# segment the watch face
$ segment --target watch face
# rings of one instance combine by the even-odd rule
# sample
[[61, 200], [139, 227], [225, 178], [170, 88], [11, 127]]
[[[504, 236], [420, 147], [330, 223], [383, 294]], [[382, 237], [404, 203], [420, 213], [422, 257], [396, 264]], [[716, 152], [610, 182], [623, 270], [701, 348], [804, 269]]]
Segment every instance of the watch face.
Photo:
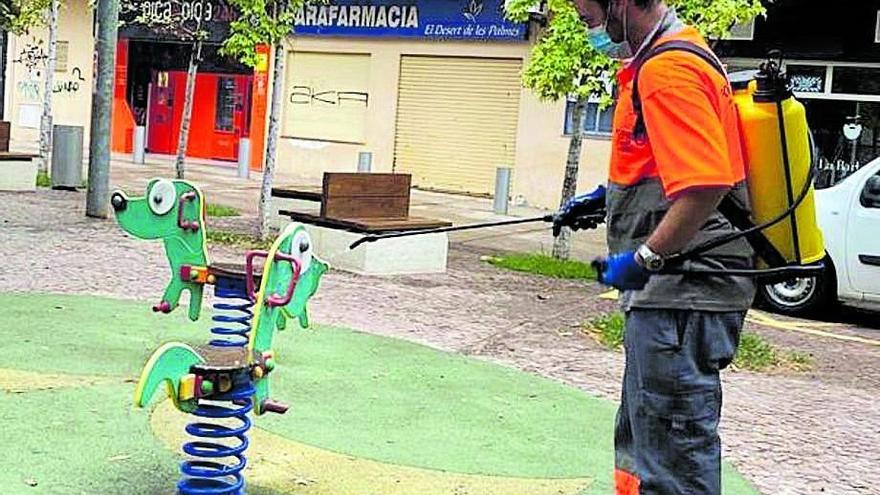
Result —
[[646, 260], [646, 266], [648, 270], [653, 271], [658, 271], [662, 269], [664, 265], [664, 260], [660, 257], [656, 255], [650, 259]]
[[662, 256], [654, 252], [647, 246], [643, 245], [637, 250], [638, 258], [640, 258], [643, 265], [647, 270], [654, 272], [659, 271], [664, 267], [665, 261]]

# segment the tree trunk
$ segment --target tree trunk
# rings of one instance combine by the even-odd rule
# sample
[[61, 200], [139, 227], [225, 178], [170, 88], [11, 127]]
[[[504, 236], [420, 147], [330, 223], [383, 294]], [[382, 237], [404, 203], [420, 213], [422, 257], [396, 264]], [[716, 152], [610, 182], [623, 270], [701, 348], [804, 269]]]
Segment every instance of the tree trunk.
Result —
[[93, 88], [91, 122], [89, 140], [88, 192], [86, 202], [86, 215], [95, 218], [107, 218], [109, 213], [109, 177], [110, 167], [113, 89], [115, 72], [115, 60], [118, 35], [117, 31], [120, 5], [119, 0], [98, 0], [97, 5], [98, 33], [95, 48], [97, 52], [97, 72]]
[[[575, 103], [572, 114], [573, 129], [569, 147], [561, 198], [560, 207], [564, 206], [566, 202], [577, 193], [577, 181], [583, 138], [583, 120], [588, 102], [587, 98], [579, 97]], [[553, 258], [565, 260], [569, 258], [571, 250], [571, 229], [563, 228], [559, 237], [554, 240], [553, 251]]]
[[52, 148], [53, 113], [52, 97], [54, 92], [55, 72], [57, 64], [57, 40], [58, 28], [59, 0], [52, 0], [49, 7], [47, 21], [49, 32], [48, 50], [44, 84], [43, 110], [40, 127], [40, 138], [39, 149], [40, 155], [39, 170], [43, 172], [48, 171], [51, 158]]
[[263, 171], [263, 176], [259, 207], [259, 233], [262, 240], [267, 240], [270, 234], [269, 225], [269, 219], [271, 212], [271, 190], [275, 168], [277, 149], [280, 131], [280, 118], [283, 95], [285, 60], [285, 53], [283, 41], [279, 41], [274, 48], [275, 54], [274, 58], [273, 81], [271, 100], [271, 106], [269, 120], [265, 167]]
[[203, 44], [203, 40], [199, 40], [193, 43], [187, 76], [184, 100], [184, 107], [182, 117], [177, 154], [175, 165], [176, 175], [177, 179], [185, 179], [185, 170], [184, 163], [186, 155], [193, 108], [196, 79], [198, 67], [201, 60], [201, 56]]

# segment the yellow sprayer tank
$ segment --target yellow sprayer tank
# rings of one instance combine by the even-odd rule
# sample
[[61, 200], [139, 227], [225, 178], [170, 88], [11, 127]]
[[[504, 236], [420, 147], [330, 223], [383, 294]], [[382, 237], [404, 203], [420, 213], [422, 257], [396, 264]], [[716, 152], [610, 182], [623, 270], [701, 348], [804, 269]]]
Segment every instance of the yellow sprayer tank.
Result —
[[[775, 219], [789, 210], [801, 195], [806, 181], [811, 180], [812, 152], [805, 107], [792, 96], [783, 74], [767, 74], [764, 69], [756, 75], [758, 80], [734, 82], [734, 99], [738, 107], [753, 217], [755, 225], [762, 225]], [[764, 235], [790, 264], [804, 265], [818, 262], [825, 257], [823, 237], [817, 223], [813, 188], [811, 183], [809, 191], [794, 213], [778, 223], [762, 231]], [[784, 124], [784, 135], [779, 117], [780, 107]], [[787, 142], [787, 158], [784, 153], [783, 141]]]

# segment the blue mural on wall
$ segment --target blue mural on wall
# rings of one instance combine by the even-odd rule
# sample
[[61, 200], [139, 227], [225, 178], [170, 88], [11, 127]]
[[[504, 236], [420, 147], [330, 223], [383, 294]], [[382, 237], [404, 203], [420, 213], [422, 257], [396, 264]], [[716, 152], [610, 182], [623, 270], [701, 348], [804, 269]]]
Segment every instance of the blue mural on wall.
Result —
[[296, 15], [295, 31], [296, 35], [312, 35], [419, 38], [469, 40], [525, 40], [527, 33], [526, 25], [508, 22], [504, 17], [504, 0], [330, 0], [329, 4], [304, 6]]

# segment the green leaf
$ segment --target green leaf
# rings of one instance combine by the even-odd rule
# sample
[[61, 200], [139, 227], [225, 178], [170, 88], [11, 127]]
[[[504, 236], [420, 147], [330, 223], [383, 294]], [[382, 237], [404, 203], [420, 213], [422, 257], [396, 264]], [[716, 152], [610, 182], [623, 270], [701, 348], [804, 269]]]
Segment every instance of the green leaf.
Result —
[[234, 7], [239, 14], [239, 18], [230, 24], [230, 35], [224, 42], [220, 50], [221, 54], [234, 57], [247, 66], [254, 67], [259, 63], [258, 48], [262, 45], [274, 46], [284, 40], [294, 31], [296, 13], [308, 3], [327, 3], [323, 0], [313, 0], [309, 2], [302, 0], [229, 0], [230, 5]]
[[[568, 97], [597, 97], [604, 106], [610, 104], [615, 74], [619, 67], [619, 63], [594, 50], [587, 40], [587, 30], [570, 0], [548, 0], [548, 25], [540, 35], [540, 39], [533, 49], [530, 60], [523, 73], [523, 84], [544, 101], [554, 101]], [[695, 26], [706, 37], [716, 39], [723, 38], [735, 24], [748, 21], [758, 15], [765, 15], [766, 11], [760, 0], [668, 0], [684, 21]], [[527, 20], [529, 9], [540, 3], [534, 0], [511, 0], [506, 8], [507, 18], [521, 23]]]

